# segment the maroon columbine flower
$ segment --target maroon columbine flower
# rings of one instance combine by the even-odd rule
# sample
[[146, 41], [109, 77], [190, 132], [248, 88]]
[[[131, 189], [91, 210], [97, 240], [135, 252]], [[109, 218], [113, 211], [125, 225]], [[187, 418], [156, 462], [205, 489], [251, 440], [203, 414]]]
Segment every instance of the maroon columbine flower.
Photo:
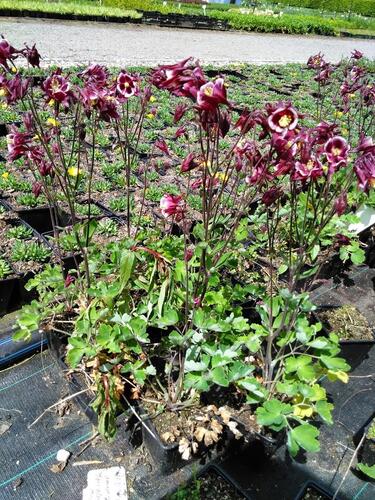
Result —
[[127, 99], [134, 95], [138, 94], [138, 84], [136, 79], [130, 75], [122, 71], [117, 77], [116, 86], [117, 96]]
[[347, 194], [346, 192], [342, 192], [339, 197], [336, 199], [334, 204], [335, 212], [338, 216], [340, 216], [345, 213], [347, 206]]
[[277, 153], [279, 159], [290, 160], [297, 154], [298, 148], [296, 141], [297, 136], [294, 130], [287, 130], [280, 134], [275, 133], [272, 135], [271, 144]]
[[358, 185], [363, 191], [368, 192], [370, 188], [375, 188], [375, 152], [371, 151], [370, 152], [363, 154], [356, 160], [354, 168], [358, 181]]
[[337, 128], [337, 124], [331, 124], [324, 121], [322, 121], [313, 129], [314, 141], [315, 144], [323, 144], [327, 142], [328, 140], [334, 136]]
[[292, 175], [292, 180], [298, 181], [306, 181], [311, 178], [312, 179], [316, 179], [322, 176], [324, 172], [321, 162], [315, 158], [310, 158], [306, 163], [296, 162], [294, 167], [294, 171]]
[[209, 82], [201, 86], [197, 94], [197, 106], [202, 110], [210, 112], [214, 112], [220, 104], [228, 105], [226, 89], [224, 83], [224, 78], [218, 78], [213, 82]]
[[322, 85], [326, 85], [329, 81], [330, 77], [334, 70], [333, 66], [327, 63], [323, 67], [316, 75], [314, 78], [314, 80], [322, 84]]
[[42, 160], [39, 165], [38, 169], [41, 176], [44, 177], [45, 177], [51, 174], [53, 170], [52, 164], [47, 162], [44, 160]]
[[190, 247], [186, 248], [186, 249], [184, 253], [184, 260], [187, 262], [189, 262], [193, 256], [194, 254], [194, 249]]
[[42, 88], [47, 95], [48, 101], [52, 100], [63, 105], [67, 107], [73, 95], [70, 89], [70, 84], [66, 78], [61, 75], [61, 70], [59, 69], [45, 80], [42, 85]]
[[351, 58], [358, 60], [362, 58], [363, 57], [363, 53], [360, 51], [356, 49], [355, 50], [351, 52]]
[[278, 133], [281, 133], [287, 130], [293, 130], [296, 128], [298, 121], [298, 114], [296, 110], [290, 104], [286, 104], [278, 107], [272, 112], [268, 118], [267, 122], [270, 129]]
[[373, 142], [373, 138], [369, 136], [367, 136], [367, 137], [362, 134], [358, 145], [355, 149], [356, 152], [366, 153], [371, 152], [375, 152], [375, 145]]
[[22, 52], [26, 59], [29, 64], [33, 67], [40, 67], [40, 55], [37, 49], [35, 44], [31, 47], [30, 47], [25, 44], [25, 48]]
[[7, 135], [8, 157], [9, 161], [13, 161], [21, 157], [26, 155], [29, 151], [31, 146], [31, 135], [26, 132], [20, 132], [13, 126], [11, 133]]
[[196, 308], [200, 307], [201, 303], [201, 299], [199, 297], [195, 297], [193, 300], [194, 307], [198, 307]]
[[351, 241], [349, 237], [344, 235], [340, 233], [339, 233], [335, 235], [335, 246], [338, 247], [348, 245], [352, 242]]
[[182, 219], [184, 214], [185, 207], [185, 203], [181, 195], [164, 194], [160, 201], [160, 207], [162, 215], [167, 218], [172, 216], [178, 221]]
[[4, 67], [8, 71], [9, 67], [8, 63], [16, 58], [20, 52], [20, 51], [11, 46], [7, 40], [1, 37], [0, 42], [0, 65]]
[[181, 166], [181, 172], [187, 172], [199, 166], [200, 166], [201, 162], [197, 159], [194, 153], [189, 153], [182, 163]]
[[325, 65], [326, 63], [324, 59], [324, 55], [319, 52], [318, 54], [309, 57], [307, 64], [308, 68], [313, 69], [318, 69]]
[[40, 182], [34, 182], [32, 186], [32, 192], [37, 199], [41, 193], [43, 186]]
[[32, 133], [34, 129], [34, 119], [32, 114], [31, 111], [28, 111], [24, 113], [22, 118], [24, 126], [27, 132]]
[[175, 109], [173, 121], [176, 125], [181, 119], [184, 115], [188, 108], [186, 104], [178, 104]]
[[7, 81], [6, 86], [6, 99], [8, 104], [12, 104], [15, 103], [21, 99], [26, 95], [29, 86], [30, 80], [28, 79], [22, 79], [18, 73], [13, 79]]
[[186, 128], [183, 126], [182, 126], [178, 128], [175, 133], [175, 137], [176, 139], [186, 134]]
[[328, 162], [330, 166], [330, 173], [331, 173], [344, 164], [346, 164], [347, 158], [348, 158], [349, 146], [346, 140], [342, 137], [338, 136], [335, 136], [328, 140], [324, 147], [325, 154]]
[[229, 111], [225, 111], [220, 113], [219, 120], [219, 128], [220, 134], [222, 138], [225, 138], [230, 129], [231, 121], [231, 117]]
[[274, 186], [269, 189], [263, 194], [262, 198], [262, 202], [268, 207], [272, 205], [276, 200], [282, 196], [282, 191], [280, 187], [276, 187]]
[[75, 277], [69, 274], [66, 277], [65, 281], [64, 282], [64, 287], [67, 288], [75, 282]]
[[183, 96], [195, 99], [199, 89], [206, 81], [201, 68], [198, 63], [193, 63], [191, 57], [190, 57], [175, 64], [169, 65], [162, 65], [160, 66], [152, 72], [151, 79], [152, 83], [158, 88], [167, 90], [174, 95], [179, 96]]
[[164, 139], [157, 139], [159, 140], [155, 141], [155, 147], [159, 149], [167, 155], [170, 156], [170, 152], [168, 146], [165, 141]]
[[86, 70], [83, 71], [80, 75], [87, 83], [95, 86], [101, 88], [105, 86], [107, 82], [108, 74], [108, 69], [103, 66], [96, 64], [94, 64], [89, 66]]

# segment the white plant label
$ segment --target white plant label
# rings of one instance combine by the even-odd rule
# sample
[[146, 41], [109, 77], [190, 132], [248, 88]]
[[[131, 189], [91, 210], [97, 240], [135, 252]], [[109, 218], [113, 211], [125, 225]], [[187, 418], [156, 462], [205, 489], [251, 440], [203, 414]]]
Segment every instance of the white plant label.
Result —
[[358, 234], [371, 226], [375, 224], [375, 209], [367, 205], [363, 205], [357, 210], [356, 215], [359, 219], [359, 222], [349, 225], [349, 230]]
[[103, 469], [95, 469], [88, 472], [87, 477], [87, 487], [82, 492], [82, 500], [128, 500], [126, 478], [125, 467], [114, 466], [114, 467]]

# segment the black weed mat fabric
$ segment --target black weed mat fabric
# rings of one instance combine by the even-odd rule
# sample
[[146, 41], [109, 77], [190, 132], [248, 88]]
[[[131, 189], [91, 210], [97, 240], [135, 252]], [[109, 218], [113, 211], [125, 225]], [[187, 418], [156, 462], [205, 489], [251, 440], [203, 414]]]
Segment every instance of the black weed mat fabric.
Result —
[[[116, 442], [110, 445], [102, 440], [95, 442], [80, 454], [86, 441], [93, 435], [94, 430], [89, 420], [74, 404], [70, 403], [61, 416], [55, 408], [48, 412], [29, 429], [30, 424], [48, 407], [70, 393], [61, 371], [50, 354], [46, 351], [0, 373], [0, 424], [11, 425], [0, 438], [0, 499], [45, 500], [49, 499], [64, 500], [77, 500], [82, 498], [82, 491], [86, 486], [87, 473], [90, 469], [110, 467], [116, 465], [124, 465], [125, 458], [130, 455], [121, 427]], [[57, 463], [55, 458], [58, 449], [66, 449], [72, 453], [67, 466], [62, 472], [51, 472], [50, 467]], [[90, 462], [80, 466], [80, 462]]]
[[[29, 427], [48, 407], [69, 395], [68, 385], [61, 369], [49, 352], [45, 351], [0, 372], [0, 430], [10, 426], [0, 437], [0, 500], [16, 499], [23, 500], [81, 500], [83, 491], [87, 484], [87, 472], [92, 469], [124, 466], [126, 470], [129, 500], [158, 500], [173, 492], [181, 484], [188, 481], [206, 467], [197, 464], [189, 465], [167, 477], [161, 475], [156, 464], [152, 461], [142, 446], [132, 447], [129, 443], [129, 435], [125, 428], [125, 415], [118, 418], [118, 431], [115, 441], [110, 444], [101, 439], [97, 439], [85, 449], [87, 440], [92, 437], [95, 430], [88, 419], [72, 401], [60, 416], [56, 408], [45, 413], [35, 424]], [[51, 468], [56, 462], [56, 454], [59, 449], [66, 449], [72, 453], [67, 466], [62, 472], [52, 472]]]

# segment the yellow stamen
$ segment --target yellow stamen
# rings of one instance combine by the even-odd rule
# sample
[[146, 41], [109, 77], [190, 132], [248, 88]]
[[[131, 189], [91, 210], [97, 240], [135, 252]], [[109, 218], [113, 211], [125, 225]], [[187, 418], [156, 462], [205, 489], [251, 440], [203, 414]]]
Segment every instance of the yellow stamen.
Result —
[[289, 126], [292, 121], [292, 117], [289, 115], [284, 114], [279, 120], [279, 126], [283, 128], [285, 128]]

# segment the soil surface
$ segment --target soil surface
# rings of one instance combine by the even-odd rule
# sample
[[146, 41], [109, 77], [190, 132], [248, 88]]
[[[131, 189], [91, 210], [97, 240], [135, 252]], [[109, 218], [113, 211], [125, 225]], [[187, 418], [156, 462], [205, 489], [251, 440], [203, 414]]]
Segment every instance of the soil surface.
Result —
[[318, 313], [318, 317], [328, 326], [330, 331], [336, 332], [339, 336], [341, 340], [374, 340], [374, 333], [365, 316], [355, 307], [351, 305], [346, 305], [344, 306], [324, 311]]
[[326, 500], [330, 498], [331, 497], [329, 497], [323, 493], [321, 493], [316, 489], [312, 487], [309, 487], [301, 498], [301, 500]]
[[209, 471], [185, 487], [180, 488], [180, 490], [169, 498], [169, 500], [181, 500], [185, 499], [196, 500], [235, 500], [244, 499], [245, 497], [241, 494], [228, 482], [219, 474], [213, 471]]

